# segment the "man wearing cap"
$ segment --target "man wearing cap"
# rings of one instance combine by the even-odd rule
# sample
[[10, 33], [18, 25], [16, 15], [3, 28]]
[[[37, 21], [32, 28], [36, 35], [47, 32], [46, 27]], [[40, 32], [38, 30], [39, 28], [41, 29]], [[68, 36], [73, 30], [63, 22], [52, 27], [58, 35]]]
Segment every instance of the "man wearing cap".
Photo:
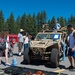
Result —
[[18, 55], [21, 56], [21, 52], [23, 47], [23, 41], [24, 43], [23, 34], [24, 30], [22, 29], [20, 29], [20, 33], [18, 33]]
[[[75, 31], [72, 25], [70, 23], [67, 27], [68, 31], [70, 31], [69, 38], [69, 46], [68, 57], [70, 64], [71, 65], [67, 68], [71, 69], [75, 68], [75, 39], [74, 35]], [[74, 65], [73, 67], [73, 62], [74, 60]], [[72, 58], [73, 56], [73, 61], [72, 62]]]
[[58, 30], [59, 30], [61, 26], [60, 25], [57, 20], [56, 22], [55, 29]]

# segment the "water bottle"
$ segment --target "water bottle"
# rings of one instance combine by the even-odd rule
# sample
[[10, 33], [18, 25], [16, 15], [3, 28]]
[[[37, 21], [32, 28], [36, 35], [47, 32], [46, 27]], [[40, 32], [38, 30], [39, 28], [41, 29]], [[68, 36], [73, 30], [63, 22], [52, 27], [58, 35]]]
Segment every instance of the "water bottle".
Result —
[[17, 65], [17, 61], [15, 57], [12, 61], [12, 65], [15, 66]]

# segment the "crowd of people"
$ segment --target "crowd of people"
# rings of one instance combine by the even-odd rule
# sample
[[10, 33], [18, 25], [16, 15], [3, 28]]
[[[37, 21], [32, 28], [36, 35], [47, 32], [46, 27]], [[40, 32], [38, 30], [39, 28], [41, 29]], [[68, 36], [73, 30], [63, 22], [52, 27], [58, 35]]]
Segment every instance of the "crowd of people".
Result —
[[[67, 29], [69, 33], [67, 39], [68, 52], [68, 55], [67, 53], [70, 65], [68, 68], [69, 69], [73, 69], [74, 68], [75, 70], [75, 30], [72, 24], [68, 24], [67, 27]], [[55, 29], [58, 30], [61, 28], [60, 23], [59, 25], [58, 21], [56, 21]]]
[[[24, 52], [26, 48], [29, 47], [29, 43], [31, 39], [31, 35], [30, 35], [27, 33], [24, 34], [24, 30], [23, 29], [20, 29], [20, 32], [18, 33], [18, 55], [21, 56], [23, 54], [22, 49], [24, 47]], [[24, 34], [24, 35], [23, 34]]]
[[[67, 29], [69, 33], [67, 39], [68, 51], [68, 55], [67, 53], [70, 65], [68, 68], [69, 69], [73, 69], [74, 68], [75, 70], [75, 30], [72, 24], [68, 24], [67, 27]], [[57, 20], [56, 22], [55, 29], [58, 30], [62, 27], [61, 26]]]
[[2, 62], [2, 57], [4, 51], [5, 57], [5, 66], [10, 66], [10, 64], [8, 62], [8, 52], [10, 48], [10, 43], [9, 45], [10, 41], [9, 43], [8, 32], [6, 31], [2, 31], [0, 35], [0, 42], [5, 42], [5, 46], [4, 49], [1, 49], [0, 47], [0, 66]]
[[[3, 48], [0, 48], [0, 66], [2, 63], [2, 57], [4, 53], [5, 57], [5, 66], [11, 66], [11, 65], [8, 61], [8, 55], [9, 57], [8, 53], [11, 49], [13, 53], [14, 48], [13, 43], [11, 38], [9, 41], [9, 35], [8, 37], [9, 34], [7, 30], [3, 30], [0, 34], [0, 44], [3, 43], [5, 43], [5, 48], [1, 49]], [[29, 47], [29, 44], [31, 37], [28, 33], [24, 34], [24, 30], [22, 29], [20, 29], [20, 32], [18, 34], [18, 56], [19, 56], [23, 55], [23, 51], [25, 51], [26, 48]], [[22, 51], [22, 50], [24, 46], [24, 50]]]
[[[67, 25], [67, 30], [69, 31], [68, 40], [68, 47], [69, 45], [68, 53], [68, 57], [70, 64], [71, 65], [67, 68], [71, 69], [75, 68], [75, 30], [72, 24], [68, 24], [70, 25]], [[24, 30], [22, 29], [20, 29], [20, 32], [18, 34], [18, 56], [20, 56], [24, 53], [22, 52], [25, 51], [26, 48], [29, 47], [29, 43], [31, 39], [31, 36], [27, 33], [24, 34]], [[6, 41], [6, 47], [4, 51], [5, 51], [5, 62], [6, 60], [5, 64], [6, 66], [10, 66], [10, 64], [8, 62], [8, 52], [10, 48], [11, 45], [9, 40], [8, 39], [8, 32], [7, 34], [5, 33], [6, 34], [2, 33], [0, 36], [0, 42], [4, 40]], [[60, 23], [59, 25], [57, 21], [56, 20], [56, 25], [55, 29], [58, 29], [56, 30], [60, 29], [61, 25], [60, 27]], [[2, 58], [1, 60], [2, 56], [2, 51], [4, 50], [0, 50], [0, 66], [1, 64]], [[24, 46], [24, 50], [22, 51], [22, 50]], [[9, 47], [9, 45], [10, 45], [10, 46]], [[73, 59], [72, 60], [72, 58], [73, 58]], [[74, 62], [73, 63], [73, 61], [74, 61]]]

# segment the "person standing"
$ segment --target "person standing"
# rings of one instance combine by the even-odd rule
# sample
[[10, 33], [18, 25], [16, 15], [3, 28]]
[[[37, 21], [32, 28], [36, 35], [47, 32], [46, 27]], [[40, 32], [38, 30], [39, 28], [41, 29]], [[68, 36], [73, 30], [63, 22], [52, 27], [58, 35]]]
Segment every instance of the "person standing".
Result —
[[23, 47], [23, 43], [24, 41], [23, 36], [24, 30], [22, 29], [20, 29], [20, 32], [18, 34], [18, 54], [20, 57], [22, 53], [21, 52]]
[[[75, 31], [72, 25], [70, 23], [67, 27], [68, 31], [70, 31], [69, 38], [69, 48], [68, 53], [68, 57], [70, 64], [71, 65], [67, 68], [71, 69], [75, 68], [75, 47], [74, 49], [75, 43], [75, 39], [73, 35]], [[74, 59], [74, 67], [73, 65], [73, 61]], [[73, 57], [73, 60], [72, 59]]]
[[[2, 31], [1, 36], [1, 41], [0, 39], [1, 42], [5, 42], [6, 44], [6, 46], [4, 50], [3, 50], [5, 53], [5, 59], [6, 63], [5, 61], [5, 66], [9, 66], [12, 65], [8, 63], [8, 54], [10, 46], [8, 33], [5, 29], [5, 31]], [[2, 58], [1, 60], [2, 56], [1, 54], [0, 57], [0, 65], [2, 60]], [[2, 50], [1, 53], [3, 54]]]
[[24, 37], [24, 52], [25, 50], [25, 49], [29, 47], [29, 34], [27, 32], [26, 35]]
[[[30, 36], [27, 32], [26, 35], [24, 37], [24, 52], [23, 53], [26, 59], [27, 59], [26, 64], [29, 64], [30, 63], [29, 50], [30, 43], [29, 43], [31, 38], [30, 37]], [[24, 62], [26, 60], [23, 60], [23, 64]]]
[[61, 26], [57, 20], [56, 22], [55, 29], [58, 30], [62, 27]]

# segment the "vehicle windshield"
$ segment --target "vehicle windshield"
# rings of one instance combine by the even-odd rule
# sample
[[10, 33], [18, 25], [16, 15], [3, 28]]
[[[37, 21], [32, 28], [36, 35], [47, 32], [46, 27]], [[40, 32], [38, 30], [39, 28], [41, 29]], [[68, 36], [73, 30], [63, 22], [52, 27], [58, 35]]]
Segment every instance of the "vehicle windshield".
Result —
[[38, 34], [36, 37], [36, 39], [51, 39], [56, 40], [60, 38], [60, 34]]

